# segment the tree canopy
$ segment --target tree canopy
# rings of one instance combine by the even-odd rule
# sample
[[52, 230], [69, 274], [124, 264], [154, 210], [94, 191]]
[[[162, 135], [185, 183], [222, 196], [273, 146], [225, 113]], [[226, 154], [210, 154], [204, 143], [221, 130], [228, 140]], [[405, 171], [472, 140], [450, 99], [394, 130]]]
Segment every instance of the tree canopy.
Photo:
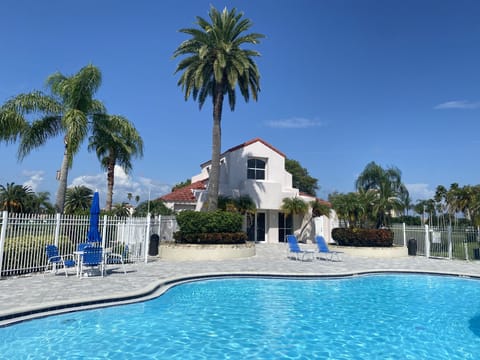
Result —
[[243, 18], [243, 13], [233, 9], [229, 12], [226, 7], [221, 12], [211, 5], [209, 13], [210, 22], [197, 16], [196, 24], [199, 28], [182, 28], [180, 32], [189, 35], [189, 39], [183, 41], [173, 54], [174, 58], [183, 57], [177, 66], [175, 73], [181, 73], [178, 85], [182, 88], [186, 101], [191, 96], [198, 102], [201, 109], [207, 98], [211, 97], [213, 102], [212, 153], [209, 179], [207, 207], [210, 212], [216, 210], [218, 205], [220, 154], [221, 148], [221, 125], [224, 97], [227, 96], [230, 108], [233, 112], [236, 102], [236, 87], [247, 103], [251, 97], [256, 101], [260, 88], [259, 84], [260, 76], [258, 68], [253, 58], [259, 56], [259, 52], [249, 49], [243, 49], [241, 46], [258, 44], [263, 35], [256, 33], [246, 33], [253, 25], [249, 19]]
[[298, 188], [302, 192], [303, 192], [312, 196], [316, 196], [316, 192], [319, 188], [318, 183], [318, 179], [314, 178], [310, 176], [307, 169], [301, 166], [301, 164], [297, 160], [289, 159], [285, 159], [285, 168], [292, 176], [292, 184], [294, 188]]

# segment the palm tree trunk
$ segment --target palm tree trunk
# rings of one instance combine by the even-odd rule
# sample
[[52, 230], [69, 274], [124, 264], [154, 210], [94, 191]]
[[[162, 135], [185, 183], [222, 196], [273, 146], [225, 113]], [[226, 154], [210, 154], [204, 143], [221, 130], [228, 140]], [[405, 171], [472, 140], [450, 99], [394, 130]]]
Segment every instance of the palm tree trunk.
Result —
[[67, 183], [69, 163], [67, 149], [67, 145], [65, 145], [65, 150], [60, 171], [60, 175], [59, 184], [57, 191], [55, 208], [57, 213], [64, 213], [65, 194], [66, 196]]
[[221, 121], [223, 101], [223, 93], [221, 90], [222, 86], [217, 84], [214, 97], [213, 110], [212, 146], [212, 151], [211, 168], [209, 176], [208, 195], [208, 211], [213, 211], [217, 210], [218, 203], [219, 185], [220, 158], [221, 140]]
[[112, 207], [113, 190], [114, 184], [114, 173], [115, 163], [109, 163], [107, 171], [107, 186], [106, 207], [106, 211], [110, 211]]

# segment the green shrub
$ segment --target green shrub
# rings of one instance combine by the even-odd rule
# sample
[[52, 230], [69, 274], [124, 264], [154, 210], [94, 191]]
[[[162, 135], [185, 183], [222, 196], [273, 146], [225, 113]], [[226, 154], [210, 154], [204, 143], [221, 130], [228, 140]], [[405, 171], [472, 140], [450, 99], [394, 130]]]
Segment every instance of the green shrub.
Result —
[[245, 232], [230, 233], [200, 233], [184, 234], [181, 230], [173, 234], [176, 243], [201, 244], [241, 244], [246, 242], [248, 238]]
[[[45, 247], [48, 243], [52, 245], [53, 241], [50, 235], [28, 235], [30, 236], [12, 237], [7, 237], [5, 243], [3, 257], [3, 265], [2, 274], [8, 274], [12, 273], [17, 274], [43, 270], [47, 262]], [[70, 253], [75, 249], [68, 237], [60, 236], [58, 245], [62, 253]], [[27, 269], [25, 270], [17, 271], [16, 269]]]
[[339, 245], [344, 246], [371, 247], [389, 247], [393, 246], [394, 232], [388, 229], [371, 229], [349, 228], [336, 228], [332, 230], [332, 237]]
[[186, 211], [180, 212], [177, 216], [177, 220], [180, 230], [174, 234], [175, 241], [181, 243], [203, 243], [214, 244], [225, 243], [229, 244], [234, 243], [244, 243], [246, 240], [246, 234], [241, 231], [243, 221], [243, 217], [241, 214], [223, 211], [218, 210], [214, 212], [206, 212]]

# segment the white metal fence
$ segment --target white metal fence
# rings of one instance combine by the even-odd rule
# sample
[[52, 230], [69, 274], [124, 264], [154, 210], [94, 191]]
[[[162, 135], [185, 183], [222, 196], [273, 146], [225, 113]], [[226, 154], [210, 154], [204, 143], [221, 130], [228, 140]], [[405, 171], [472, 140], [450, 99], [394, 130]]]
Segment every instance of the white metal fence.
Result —
[[[0, 277], [4, 276], [19, 275], [43, 270], [47, 262], [45, 247], [48, 243], [57, 245], [61, 254], [72, 254], [79, 244], [85, 242], [89, 228], [90, 216], [54, 215], [16, 214], [4, 211], [0, 220]], [[173, 241], [173, 234], [177, 229], [177, 224], [174, 216], [165, 216], [138, 218], [126, 218], [110, 217], [105, 215], [100, 219], [99, 228], [102, 238], [102, 246], [112, 248], [113, 252], [123, 254], [126, 262], [147, 262], [149, 255], [154, 256], [158, 254], [159, 241]]]
[[428, 257], [470, 260], [480, 260], [480, 229], [471, 227], [461, 228], [454, 228], [450, 226], [445, 228], [441, 227], [417, 226], [407, 226], [404, 224], [395, 224], [390, 227], [394, 234], [394, 244], [408, 246], [409, 251], [415, 247], [415, 254]]

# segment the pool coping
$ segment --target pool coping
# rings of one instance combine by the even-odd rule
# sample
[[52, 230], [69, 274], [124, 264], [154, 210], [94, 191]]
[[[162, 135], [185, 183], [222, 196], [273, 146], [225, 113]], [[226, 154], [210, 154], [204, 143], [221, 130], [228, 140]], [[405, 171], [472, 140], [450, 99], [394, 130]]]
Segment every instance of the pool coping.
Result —
[[405, 269], [373, 269], [368, 270], [328, 273], [309, 273], [263, 272], [250, 272], [246, 271], [238, 272], [214, 272], [199, 274], [174, 277], [156, 281], [142, 289], [120, 295], [108, 295], [97, 297], [88, 297], [65, 301], [52, 302], [34, 306], [22, 307], [6, 311], [0, 312], [0, 328], [35, 319], [61, 314], [86, 310], [130, 304], [150, 300], [160, 296], [166, 292], [171, 288], [188, 282], [212, 279], [229, 278], [281, 278], [304, 279], [341, 278], [348, 278], [358, 276], [386, 274], [413, 274], [426, 275], [449, 276], [475, 279], [480, 280], [480, 275], [468, 273], [451, 271], [417, 270]]

